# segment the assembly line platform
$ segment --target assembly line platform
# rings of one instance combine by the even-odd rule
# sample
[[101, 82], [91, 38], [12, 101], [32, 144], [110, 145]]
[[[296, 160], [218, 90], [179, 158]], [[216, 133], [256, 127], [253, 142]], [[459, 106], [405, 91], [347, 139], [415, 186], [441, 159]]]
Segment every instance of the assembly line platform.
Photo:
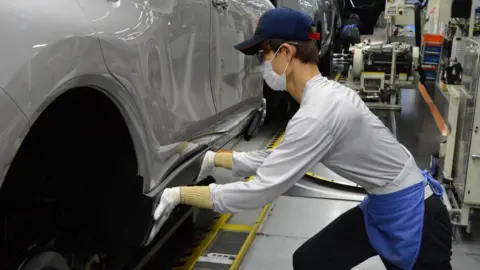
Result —
[[[219, 215], [213, 223], [211, 227], [193, 247], [189, 249], [174, 269], [213, 269], [280, 270], [292, 269], [292, 254], [301, 244], [314, 235], [340, 215], [360, 203], [366, 194], [362, 189], [345, 179], [338, 178], [330, 171], [325, 171], [321, 166], [316, 168], [316, 173], [322, 177], [305, 176], [289, 190], [270, 205], [258, 210], [232, 215]], [[401, 143], [405, 145], [415, 157], [420, 168], [428, 169], [432, 152], [436, 151], [443, 138], [419, 90], [411, 89], [402, 91], [402, 111], [374, 111]], [[473, 239], [469, 242], [457, 238], [453, 243], [452, 269], [473, 270], [480, 270], [480, 241]], [[225, 148], [237, 151], [246, 151], [274, 147], [280, 139], [285, 124], [267, 123], [251, 141], [238, 140]], [[380, 270], [385, 268], [379, 257], [375, 256], [352, 269]], [[230, 171], [215, 168], [213, 175], [219, 184], [243, 179], [232, 179]], [[318, 269], [322, 269], [320, 264]]]

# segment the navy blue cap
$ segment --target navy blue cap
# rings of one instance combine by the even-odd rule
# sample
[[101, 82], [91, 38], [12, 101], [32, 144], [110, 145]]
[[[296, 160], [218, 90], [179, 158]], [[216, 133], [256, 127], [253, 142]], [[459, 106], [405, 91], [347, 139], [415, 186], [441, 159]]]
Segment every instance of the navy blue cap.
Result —
[[287, 41], [299, 41], [318, 40], [320, 37], [318, 32], [312, 30], [313, 20], [307, 13], [287, 8], [275, 8], [265, 12], [260, 18], [253, 37], [234, 46], [234, 48], [248, 55], [251, 55], [257, 53], [259, 49], [259, 45], [266, 39], [281, 39]]

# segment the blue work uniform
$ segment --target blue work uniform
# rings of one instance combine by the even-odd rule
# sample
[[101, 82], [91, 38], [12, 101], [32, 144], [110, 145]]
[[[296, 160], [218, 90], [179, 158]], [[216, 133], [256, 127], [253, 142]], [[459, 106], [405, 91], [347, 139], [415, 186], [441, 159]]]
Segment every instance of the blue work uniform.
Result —
[[348, 25], [344, 25], [342, 28], [341, 34], [341, 38], [348, 37], [346, 36], [351, 36], [352, 34], [352, 29], [353, 29], [357, 28], [357, 24], [346, 24]]

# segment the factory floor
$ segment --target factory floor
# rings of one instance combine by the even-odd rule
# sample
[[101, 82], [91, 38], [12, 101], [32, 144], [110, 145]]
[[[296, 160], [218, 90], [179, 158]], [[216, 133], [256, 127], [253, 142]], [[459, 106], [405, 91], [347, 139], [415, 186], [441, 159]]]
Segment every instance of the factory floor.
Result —
[[[232, 269], [232, 264], [239, 267], [234, 269], [259, 270], [275, 270], [292, 269], [292, 254], [302, 243], [319, 231], [341, 214], [359, 203], [365, 195], [361, 189], [305, 177], [282, 196], [272, 203], [271, 208], [258, 210], [230, 216], [221, 227], [216, 230], [206, 246], [197, 248], [196, 258], [190, 261], [190, 266], [184, 264], [184, 269]], [[437, 151], [440, 143], [443, 139], [430, 111], [418, 90], [412, 89], [402, 91], [402, 111], [379, 111], [375, 112], [390, 129], [400, 142], [406, 146], [415, 157], [419, 166], [423, 169], [428, 168], [432, 152]], [[457, 233], [453, 243], [452, 269], [473, 270], [480, 270], [480, 222], [473, 225], [473, 234], [467, 239]], [[245, 151], [265, 148], [273, 136], [284, 128], [282, 124], [268, 123], [252, 141], [239, 141], [227, 148], [239, 151]], [[373, 257], [355, 268], [373, 270], [385, 268], [378, 257]], [[238, 180], [232, 179], [229, 171], [218, 169], [212, 174], [220, 184]], [[426, 87], [432, 98], [435, 94], [433, 87]], [[264, 220], [258, 218], [267, 210]]]

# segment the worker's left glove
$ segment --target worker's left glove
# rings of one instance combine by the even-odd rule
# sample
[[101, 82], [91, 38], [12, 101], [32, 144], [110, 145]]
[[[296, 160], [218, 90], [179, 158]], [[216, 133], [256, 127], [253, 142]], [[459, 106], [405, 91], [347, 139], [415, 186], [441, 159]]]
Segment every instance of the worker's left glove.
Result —
[[176, 188], [167, 188], [164, 190], [160, 200], [159, 204], [155, 210], [154, 215], [154, 220], [162, 224], [167, 220], [170, 215], [172, 211], [177, 205], [181, 203], [180, 188], [178, 187], [174, 187]]

